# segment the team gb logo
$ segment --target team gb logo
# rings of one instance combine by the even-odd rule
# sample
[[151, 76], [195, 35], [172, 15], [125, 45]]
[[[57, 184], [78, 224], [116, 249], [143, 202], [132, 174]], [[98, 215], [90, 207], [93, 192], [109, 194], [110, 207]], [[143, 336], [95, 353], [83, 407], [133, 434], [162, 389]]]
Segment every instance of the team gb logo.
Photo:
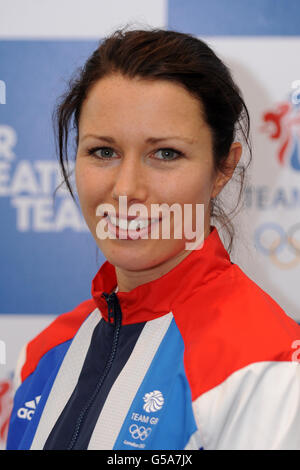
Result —
[[155, 391], [148, 393], [144, 395], [143, 399], [145, 403], [142, 408], [148, 413], [153, 412], [159, 411], [162, 407], [164, 403], [164, 399], [163, 395], [160, 391], [156, 390]]

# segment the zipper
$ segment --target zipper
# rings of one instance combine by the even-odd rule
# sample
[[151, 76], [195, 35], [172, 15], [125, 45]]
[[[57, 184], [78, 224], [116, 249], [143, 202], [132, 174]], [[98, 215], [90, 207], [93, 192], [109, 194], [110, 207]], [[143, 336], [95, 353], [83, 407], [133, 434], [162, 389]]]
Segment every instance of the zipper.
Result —
[[81, 411], [78, 417], [72, 437], [67, 450], [73, 450], [79, 436], [81, 427], [83, 422], [86, 415], [93, 403], [100, 390], [105, 379], [109, 372], [116, 354], [119, 337], [122, 321], [122, 313], [118, 298], [115, 292], [108, 294], [104, 292], [101, 296], [106, 299], [108, 307], [108, 323], [114, 323], [114, 334], [112, 344], [111, 352], [105, 367], [102, 375], [97, 383], [96, 387], [92, 395], [86, 404]]

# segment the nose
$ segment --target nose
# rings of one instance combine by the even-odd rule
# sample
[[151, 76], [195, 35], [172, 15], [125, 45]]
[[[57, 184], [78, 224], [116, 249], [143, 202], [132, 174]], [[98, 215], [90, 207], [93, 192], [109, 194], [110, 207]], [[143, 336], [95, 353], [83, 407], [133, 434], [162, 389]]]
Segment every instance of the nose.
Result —
[[112, 193], [113, 199], [117, 200], [121, 196], [127, 196], [127, 203], [140, 203], [146, 201], [146, 181], [145, 172], [140, 157], [135, 154], [127, 154], [122, 159], [120, 164], [117, 168]]

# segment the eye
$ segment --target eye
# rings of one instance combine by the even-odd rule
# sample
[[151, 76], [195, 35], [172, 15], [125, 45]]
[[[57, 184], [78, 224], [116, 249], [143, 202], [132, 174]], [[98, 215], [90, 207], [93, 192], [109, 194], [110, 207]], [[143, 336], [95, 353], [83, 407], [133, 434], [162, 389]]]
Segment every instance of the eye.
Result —
[[[108, 147], [95, 147], [88, 149], [87, 154], [95, 157], [99, 159], [105, 160], [109, 160], [113, 158], [112, 155], [114, 152], [114, 150], [112, 148]], [[100, 155], [95, 153], [99, 151], [100, 151]]]
[[157, 153], [161, 152], [162, 158], [158, 158], [158, 160], [169, 161], [173, 161], [183, 156], [184, 156], [183, 152], [176, 150], [172, 148], [161, 148], [163, 149], [159, 149], [154, 153], [158, 154]]
[[[110, 160], [116, 157], [113, 157], [113, 153], [115, 153], [114, 149], [110, 147], [93, 147], [89, 149], [88, 149], [87, 153], [92, 156], [98, 159], [106, 160]], [[159, 153], [160, 151], [161, 153], [161, 157], [155, 158], [155, 159], [163, 161], [173, 161], [178, 159], [179, 158], [184, 156], [183, 152], [176, 150], [172, 148], [161, 148], [163, 149], [158, 149], [154, 154], [154, 155]]]

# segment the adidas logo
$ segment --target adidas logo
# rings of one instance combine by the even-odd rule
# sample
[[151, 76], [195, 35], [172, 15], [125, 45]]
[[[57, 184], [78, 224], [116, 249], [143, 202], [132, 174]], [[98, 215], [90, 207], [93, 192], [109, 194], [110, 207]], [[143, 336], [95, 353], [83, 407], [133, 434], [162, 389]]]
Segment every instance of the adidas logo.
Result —
[[24, 407], [19, 408], [17, 412], [17, 416], [22, 419], [26, 419], [30, 421], [40, 400], [41, 396], [36, 396], [33, 400], [25, 402]]

